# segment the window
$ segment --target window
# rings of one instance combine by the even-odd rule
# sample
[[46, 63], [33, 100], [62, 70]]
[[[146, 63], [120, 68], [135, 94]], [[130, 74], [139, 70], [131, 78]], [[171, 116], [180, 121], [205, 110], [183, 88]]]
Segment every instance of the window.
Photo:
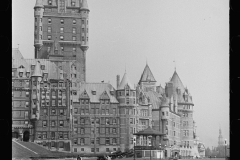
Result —
[[63, 132], [58, 132], [59, 139], [63, 139]]
[[[110, 143], [110, 138], [106, 138], [106, 145], [109, 145]], [[106, 148], [106, 151], [109, 152], [109, 148]], [[107, 149], [108, 149], [108, 150], [107, 151]]]
[[40, 28], [40, 31], [42, 31], [42, 26], [38, 27]]
[[77, 139], [73, 139], [73, 144], [77, 144]]
[[74, 152], [77, 152], [77, 148], [74, 148]]
[[19, 77], [22, 77], [23, 76], [23, 72], [19, 72]]
[[82, 32], [84, 32], [84, 28], [82, 28]]
[[59, 110], [59, 115], [64, 115], [64, 110], [62, 109]]
[[96, 150], [93, 148], [91, 148], [91, 152], [94, 152]]
[[74, 113], [77, 114], [78, 113], [78, 109], [76, 108], [74, 108]]
[[52, 0], [48, 0], [48, 5], [52, 5]]
[[128, 123], [133, 124], [133, 118], [130, 118], [130, 122]]
[[48, 35], [48, 40], [51, 40], [51, 35]]
[[55, 132], [51, 132], [51, 138], [54, 139], [55, 137]]
[[81, 133], [81, 134], [85, 134], [85, 132], [84, 128], [82, 128], [80, 129]]
[[48, 24], [51, 24], [51, 18], [48, 18]]
[[162, 112], [163, 117], [164, 116], [164, 112]]
[[91, 144], [94, 145], [94, 139], [91, 139]]
[[64, 28], [62, 26], [60, 29], [60, 33], [63, 33], [64, 32]]
[[[113, 138], [112, 141], [113, 144], [116, 144], [117, 143], [117, 139], [115, 138]], [[112, 148], [115, 149], [116, 151], [116, 148]]]
[[80, 120], [81, 124], [85, 124], [85, 119], [83, 118]]
[[52, 106], [55, 106], [55, 100], [52, 100]]
[[75, 117], [74, 119], [74, 124], [77, 124], [78, 122], [78, 121]]
[[117, 124], [116, 119], [113, 119], [112, 123], [115, 124]]
[[87, 29], [87, 34], [88, 32], [88, 27]]
[[103, 108], [102, 110], [102, 114], [105, 114], [105, 110]]
[[38, 135], [38, 139], [42, 139], [42, 137], [41, 132], [37, 132], [39, 133], [36, 135]]
[[75, 6], [75, 2], [76, 4], [75, 0], [72, 0], [71, 5], [71, 6]]
[[73, 52], [76, 52], [76, 48], [74, 46], [73, 48]]
[[166, 111], [166, 116], [168, 116], [168, 111]]
[[84, 41], [84, 36], [82, 36], [82, 41]]
[[129, 104], [129, 98], [126, 98], [126, 104]]
[[110, 152], [109, 148], [106, 148], [106, 152]]
[[44, 116], [45, 115], [47, 115], [47, 109], [43, 109]]
[[106, 119], [106, 125], [109, 125], [110, 123], [109, 119], [107, 117]]
[[60, 38], [60, 40], [64, 40], [64, 36], [61, 35]]
[[72, 38], [73, 41], [76, 41], [76, 37], [74, 35]]
[[109, 109], [106, 109], [106, 113], [108, 116], [109, 112]]
[[54, 109], [51, 110], [52, 115], [55, 115], [56, 114], [56, 110]]
[[41, 70], [45, 70], [45, 65], [41, 65]]
[[60, 120], [59, 122], [59, 126], [62, 127], [64, 126], [64, 121]]
[[100, 132], [100, 128], [98, 126], [96, 129], [96, 133], [99, 134]]
[[51, 121], [51, 126], [54, 127], [55, 127], [55, 121]]
[[85, 139], [83, 138], [81, 138], [80, 141], [81, 144], [84, 144], [85, 143]]
[[73, 28], [72, 31], [73, 34], [76, 34], [76, 28]]
[[96, 118], [96, 124], [100, 124], [100, 119], [98, 118]]
[[82, 20], [82, 24], [84, 24], [84, 20]]
[[106, 130], [106, 134], [109, 134], [109, 128], [105, 128]]
[[47, 125], [47, 121], [42, 121], [43, 128], [44, 127], [48, 126]]
[[98, 138], [96, 138], [96, 144], [100, 144], [100, 139]]
[[116, 134], [116, 128], [113, 128], [112, 131], [113, 134]]
[[47, 137], [47, 133], [46, 132], [42, 132], [42, 139], [46, 139]]
[[76, 24], [76, 20], [74, 19], [73, 21], [73, 25], [75, 25]]
[[64, 19], [61, 19], [60, 22], [62, 24], [64, 24]]

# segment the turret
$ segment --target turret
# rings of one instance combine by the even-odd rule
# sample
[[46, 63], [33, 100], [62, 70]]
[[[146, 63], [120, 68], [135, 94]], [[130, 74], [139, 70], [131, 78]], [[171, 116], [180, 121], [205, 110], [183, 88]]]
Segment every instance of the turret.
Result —
[[34, 22], [34, 40], [35, 54], [35, 58], [38, 58], [39, 56], [39, 50], [40, 50], [42, 45], [43, 45], [42, 41], [43, 37], [43, 24], [42, 26], [43, 13], [44, 9], [43, 8], [43, 4], [42, 0], [36, 0], [36, 3], [34, 7], [34, 19], [35, 17]]
[[88, 7], [87, 0], [82, 0], [82, 3], [80, 8], [80, 12], [82, 17], [81, 24], [81, 42], [82, 46], [88, 46], [86, 47], [82, 47], [80, 48], [84, 51], [88, 49], [89, 35], [89, 31], [88, 33], [89, 27], [89, 13], [90, 11]]
[[33, 74], [31, 77], [31, 82], [32, 88], [31, 86], [32, 91], [31, 94], [32, 92], [31, 99], [31, 119], [39, 119], [40, 109], [40, 83], [42, 80], [42, 75], [40, 67], [40, 63], [39, 60], [35, 66]]

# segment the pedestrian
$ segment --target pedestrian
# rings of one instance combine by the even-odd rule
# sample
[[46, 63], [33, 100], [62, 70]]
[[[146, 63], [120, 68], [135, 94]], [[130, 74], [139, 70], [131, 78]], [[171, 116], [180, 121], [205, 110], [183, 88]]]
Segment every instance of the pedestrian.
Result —
[[82, 160], [82, 159], [78, 154], [77, 159], [78, 160]]
[[109, 156], [108, 155], [107, 160], [111, 160], [111, 157]]

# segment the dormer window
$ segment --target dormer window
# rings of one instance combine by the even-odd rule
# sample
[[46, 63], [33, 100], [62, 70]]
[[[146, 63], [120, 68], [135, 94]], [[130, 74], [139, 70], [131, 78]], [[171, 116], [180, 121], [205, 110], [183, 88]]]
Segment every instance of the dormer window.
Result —
[[30, 72], [28, 70], [26, 73], [26, 77], [29, 78], [30, 76]]
[[48, 73], [44, 73], [43, 75], [44, 79], [47, 79], [48, 77]]
[[113, 95], [114, 95], [114, 91], [110, 91], [110, 94]]
[[45, 70], [45, 65], [41, 65], [41, 70]]
[[19, 72], [19, 77], [22, 77], [23, 76], [23, 72]]
[[94, 95], [96, 95], [96, 91], [93, 90], [92, 93]]
[[35, 65], [31, 65], [31, 70], [34, 70], [35, 69]]

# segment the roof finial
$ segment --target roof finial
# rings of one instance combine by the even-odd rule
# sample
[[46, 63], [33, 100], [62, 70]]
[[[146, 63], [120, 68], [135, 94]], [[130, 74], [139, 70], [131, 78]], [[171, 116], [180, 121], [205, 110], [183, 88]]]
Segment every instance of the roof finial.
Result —
[[126, 62], [125, 64], [125, 74], [126, 72]]
[[148, 65], [148, 62], [146, 57], [146, 65]]
[[173, 61], [175, 66], [175, 72], [176, 70], [176, 64], [175, 60]]

